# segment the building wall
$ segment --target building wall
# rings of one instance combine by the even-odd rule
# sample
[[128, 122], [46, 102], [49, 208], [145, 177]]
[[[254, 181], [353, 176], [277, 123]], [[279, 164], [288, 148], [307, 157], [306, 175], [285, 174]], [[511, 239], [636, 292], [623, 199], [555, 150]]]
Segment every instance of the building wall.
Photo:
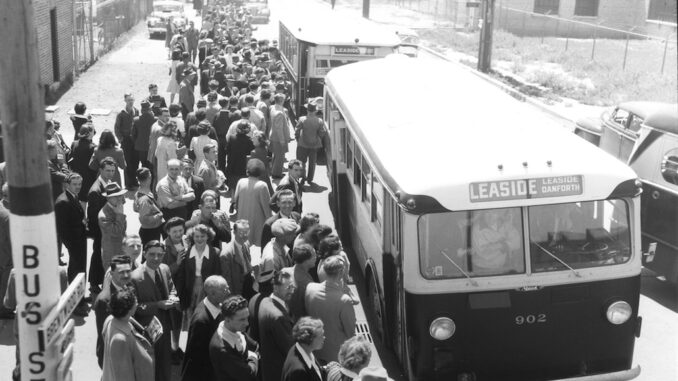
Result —
[[[73, 35], [73, 0], [34, 0], [35, 20], [38, 42], [38, 50], [40, 65], [40, 78], [42, 83], [48, 86], [60, 81], [71, 80], [74, 68], [72, 39]], [[50, 14], [50, 9], [56, 9], [59, 69], [58, 78], [55, 79], [53, 68], [52, 45], [52, 36]]]

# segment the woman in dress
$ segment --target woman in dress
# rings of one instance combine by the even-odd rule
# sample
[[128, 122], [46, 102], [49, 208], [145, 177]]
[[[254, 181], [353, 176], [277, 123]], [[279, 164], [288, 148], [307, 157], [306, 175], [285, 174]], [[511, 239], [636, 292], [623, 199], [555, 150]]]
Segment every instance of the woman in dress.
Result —
[[204, 154], [203, 149], [206, 145], [211, 143], [218, 147], [218, 144], [216, 140], [212, 139], [208, 136], [211, 130], [211, 125], [208, 121], [204, 120], [198, 123], [197, 129], [199, 136], [192, 138], [190, 144], [189, 150], [191, 151], [194, 158], [194, 174], [198, 176], [198, 172], [200, 165], [204, 159]]
[[156, 160], [156, 169], [157, 179], [163, 179], [167, 174], [167, 164], [170, 159], [182, 159], [186, 150], [182, 145], [180, 148], [180, 140], [177, 139], [177, 128], [175, 122], [169, 121], [162, 127], [159, 138], [158, 136], [155, 154]]
[[171, 60], [169, 72], [170, 79], [168, 85], [166, 92], [170, 93], [170, 104], [174, 103], [175, 96], [178, 94], [180, 86], [176, 79], [176, 70], [177, 66], [181, 61], [181, 50], [176, 49], [171, 52]]
[[202, 223], [190, 229], [187, 235], [188, 237], [189, 245], [179, 265], [176, 276], [175, 284], [180, 301], [180, 308], [184, 313], [183, 324], [185, 329], [187, 329], [195, 308], [205, 297], [203, 286], [204, 280], [213, 275], [221, 275], [221, 270], [219, 258], [220, 250], [209, 245], [214, 238], [215, 233], [212, 229]]
[[226, 173], [228, 187], [231, 189], [237, 184], [239, 180], [247, 176], [246, 168], [247, 164], [247, 157], [254, 148], [253, 142], [248, 135], [251, 129], [249, 120], [244, 119], [239, 121], [235, 135], [228, 135], [225, 149], [227, 158]]
[[250, 224], [249, 243], [259, 243], [261, 240], [262, 231], [266, 220], [271, 216], [270, 201], [270, 194], [266, 184], [259, 179], [264, 170], [264, 163], [257, 159], [250, 159], [247, 164], [247, 173], [248, 177], [239, 180], [236, 186], [232, 200], [231, 207], [232, 210], [237, 210], [237, 219], [246, 219]]
[[96, 144], [92, 142], [95, 131], [90, 125], [83, 125], [79, 130], [76, 138], [71, 145], [71, 155], [68, 164], [71, 170], [81, 175], [83, 179], [82, 186], [78, 196], [79, 201], [84, 205], [87, 201], [87, 195], [92, 185], [96, 180], [98, 172], [89, 168], [89, 162], [96, 148]]
[[118, 169], [115, 174], [114, 179], [115, 182], [122, 186], [121, 176], [119, 170], [126, 170], [126, 163], [122, 149], [118, 147], [118, 144], [112, 131], [108, 129], [104, 129], [101, 134], [98, 147], [95, 150], [89, 162], [89, 168], [93, 170], [98, 170], [100, 161], [107, 157], [113, 158], [116, 162]]

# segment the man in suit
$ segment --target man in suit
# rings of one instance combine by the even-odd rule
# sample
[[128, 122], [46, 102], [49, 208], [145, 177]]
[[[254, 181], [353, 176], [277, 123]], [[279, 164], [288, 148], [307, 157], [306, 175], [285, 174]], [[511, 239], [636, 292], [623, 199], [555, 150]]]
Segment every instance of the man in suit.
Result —
[[295, 289], [291, 273], [284, 271], [276, 271], [273, 277], [273, 292], [270, 296], [263, 299], [259, 308], [258, 316], [261, 350], [261, 371], [263, 381], [280, 381], [283, 365], [289, 349], [295, 344], [292, 334], [293, 323], [289, 311], [289, 301]]
[[193, 174], [194, 170], [194, 163], [192, 159], [188, 158], [183, 158], [181, 162], [181, 175], [189, 186], [193, 191], [195, 196], [194, 200], [190, 201], [186, 206], [188, 210], [188, 217], [192, 216], [193, 211], [197, 210], [199, 208], [202, 195], [205, 189], [204, 181], [200, 177]]
[[106, 319], [110, 314], [108, 306], [112, 294], [125, 287], [131, 286], [132, 261], [130, 257], [125, 255], [119, 255], [112, 258], [110, 265], [111, 281], [110, 285], [99, 294], [93, 304], [92, 308], [95, 312], [95, 316], [97, 332], [96, 354], [100, 368], [103, 368], [103, 355], [104, 347], [102, 333], [104, 323]]
[[320, 319], [324, 323], [325, 337], [325, 343], [321, 350], [316, 352], [317, 357], [323, 362], [336, 361], [341, 344], [350, 337], [354, 336], [356, 319], [351, 296], [344, 293], [343, 277], [344, 269], [343, 260], [338, 256], [330, 256], [322, 265], [327, 277], [326, 281], [319, 283], [308, 283], [305, 295], [305, 306], [309, 315]]
[[114, 177], [117, 172], [117, 165], [114, 159], [110, 157], [106, 157], [100, 161], [99, 168], [99, 176], [90, 189], [87, 196], [87, 221], [90, 234], [93, 238], [93, 250], [90, 262], [89, 275], [90, 290], [91, 294], [98, 294], [101, 290], [100, 285], [103, 283], [104, 273], [101, 254], [101, 232], [99, 228], [98, 219], [99, 212], [107, 202], [105, 195], [105, 188], [108, 183], [113, 181]]
[[284, 218], [292, 219], [299, 223], [301, 218], [300, 214], [294, 210], [296, 204], [294, 192], [289, 189], [283, 189], [278, 191], [273, 195], [272, 200], [278, 208], [278, 212], [266, 220], [262, 230], [262, 238], [259, 246], [263, 249], [270, 241], [273, 237], [271, 230], [273, 223], [279, 219]]
[[205, 299], [198, 304], [190, 321], [186, 346], [185, 356], [183, 360], [181, 375], [181, 381], [211, 381], [215, 379], [213, 368], [209, 360], [209, 342], [222, 319], [221, 310], [221, 304], [231, 294], [228, 285], [223, 277], [214, 275], [207, 278], [204, 283]]
[[[68, 271], [68, 278], [69, 284], [79, 272], [86, 273], [87, 249], [86, 222], [84, 210], [77, 197], [82, 186], [82, 177], [77, 173], [74, 172], [69, 174], [66, 180], [64, 192], [57, 198], [54, 206], [57, 231], [59, 238], [69, 252]], [[89, 312], [85, 301], [82, 299], [74, 311], [75, 316], [86, 316]]]
[[180, 83], [179, 96], [179, 102], [182, 107], [182, 116], [185, 121], [188, 113], [194, 111], [195, 101], [194, 89], [197, 81], [196, 79], [197, 77], [195, 72], [191, 66], [183, 70], [184, 77]]
[[296, 204], [293, 210], [298, 213], [302, 214], [302, 185], [300, 184], [300, 180], [303, 174], [303, 163], [300, 161], [295, 159], [288, 162], [288, 175], [282, 178], [277, 187], [276, 191], [284, 189], [288, 189], [292, 190], [296, 198]]
[[172, 358], [170, 333], [171, 331], [170, 310], [178, 308], [178, 302], [169, 267], [162, 262], [165, 252], [164, 244], [156, 240], [152, 240], [145, 244], [144, 252], [145, 263], [133, 271], [132, 279], [136, 292], [139, 305], [134, 318], [143, 326], [148, 326], [155, 316], [160, 322], [164, 333], [154, 344], [155, 362], [155, 381], [166, 381], [171, 379], [171, 368]]
[[221, 268], [222, 274], [228, 283], [230, 289], [233, 294], [242, 295], [244, 298], [249, 300], [255, 293], [253, 286], [254, 279], [252, 271], [251, 260], [248, 238], [250, 230], [249, 221], [240, 219], [234, 223], [234, 239], [229, 242], [220, 256]]
[[224, 320], [220, 323], [209, 344], [209, 353], [211, 362], [215, 372], [216, 380], [223, 381], [256, 381], [259, 364], [258, 344], [244, 332], [248, 324], [249, 313], [247, 300], [238, 295], [228, 297], [222, 304], [221, 311]]
[[292, 318], [296, 321], [301, 317], [307, 315], [305, 305], [305, 293], [308, 284], [314, 281], [309, 271], [316, 266], [316, 253], [313, 247], [308, 244], [300, 244], [294, 247], [292, 255], [295, 265], [290, 268], [285, 268], [290, 270], [292, 274], [292, 279], [296, 287], [289, 301], [289, 308]]

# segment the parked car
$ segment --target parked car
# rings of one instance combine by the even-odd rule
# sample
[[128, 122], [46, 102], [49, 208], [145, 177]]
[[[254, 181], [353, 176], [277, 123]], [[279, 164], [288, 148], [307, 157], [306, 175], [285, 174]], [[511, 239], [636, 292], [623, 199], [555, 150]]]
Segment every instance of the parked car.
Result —
[[175, 28], [185, 28], [188, 21], [184, 11], [184, 3], [179, 1], [169, 0], [153, 1], [153, 11], [147, 19], [147, 24], [150, 37], [159, 36], [165, 36], [166, 32], [167, 24], [168, 19], [172, 18]]
[[644, 264], [673, 283], [678, 283], [678, 235], [676, 231], [678, 224], [678, 104], [671, 104], [655, 102], [627, 102], [619, 105], [610, 112], [604, 112], [597, 124], [591, 119], [583, 119], [577, 122], [575, 133], [626, 163], [636, 171], [644, 189], [641, 198], [642, 251], [647, 254], [644, 258]]
[[419, 48], [420, 39], [418, 35], [414, 30], [403, 28], [398, 28], [395, 33], [397, 34], [401, 41], [401, 44], [398, 49], [398, 53], [404, 54], [411, 57], [417, 57]]
[[249, 12], [250, 16], [250, 24], [267, 24], [270, 19], [270, 10], [268, 7], [268, 0], [250, 0], [244, 3], [245, 9]]

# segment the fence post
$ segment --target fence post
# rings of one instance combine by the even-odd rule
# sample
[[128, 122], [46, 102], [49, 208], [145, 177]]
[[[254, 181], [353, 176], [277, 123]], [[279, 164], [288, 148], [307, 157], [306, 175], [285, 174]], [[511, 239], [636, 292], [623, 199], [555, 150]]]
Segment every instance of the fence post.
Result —
[[667, 35], [667, 38], [665, 40], [665, 44], [663, 56], [661, 68], [660, 73], [663, 74], [663, 70], [664, 70], [666, 58], [668, 46], [669, 37]]
[[595, 51], [597, 36], [597, 27], [595, 27], [594, 30], [593, 42], [592, 49], [591, 60], [594, 60]]
[[572, 32], [573, 26], [573, 24], [571, 23], [566, 36], [566, 40], [565, 51], [569, 50], [568, 49], [569, 43], [569, 39]]
[[[508, 23], [508, 18], [509, 10], [508, 8], [504, 8], [504, 13], [503, 11], [504, 17], [504, 24], [503, 28], [508, 31], [509, 30]], [[503, 3], [502, 6], [503, 8]]]
[[456, 30], [458, 15], [458, 0], [455, 0], [454, 3], [454, 14], [453, 29]]
[[526, 13], [522, 13], [522, 30], [521, 37], [525, 37], [526, 18]]
[[626, 37], [625, 48], [624, 56], [622, 69], [625, 70], [626, 63], [629, 43], [630, 34], [628, 33], [626, 33]]

